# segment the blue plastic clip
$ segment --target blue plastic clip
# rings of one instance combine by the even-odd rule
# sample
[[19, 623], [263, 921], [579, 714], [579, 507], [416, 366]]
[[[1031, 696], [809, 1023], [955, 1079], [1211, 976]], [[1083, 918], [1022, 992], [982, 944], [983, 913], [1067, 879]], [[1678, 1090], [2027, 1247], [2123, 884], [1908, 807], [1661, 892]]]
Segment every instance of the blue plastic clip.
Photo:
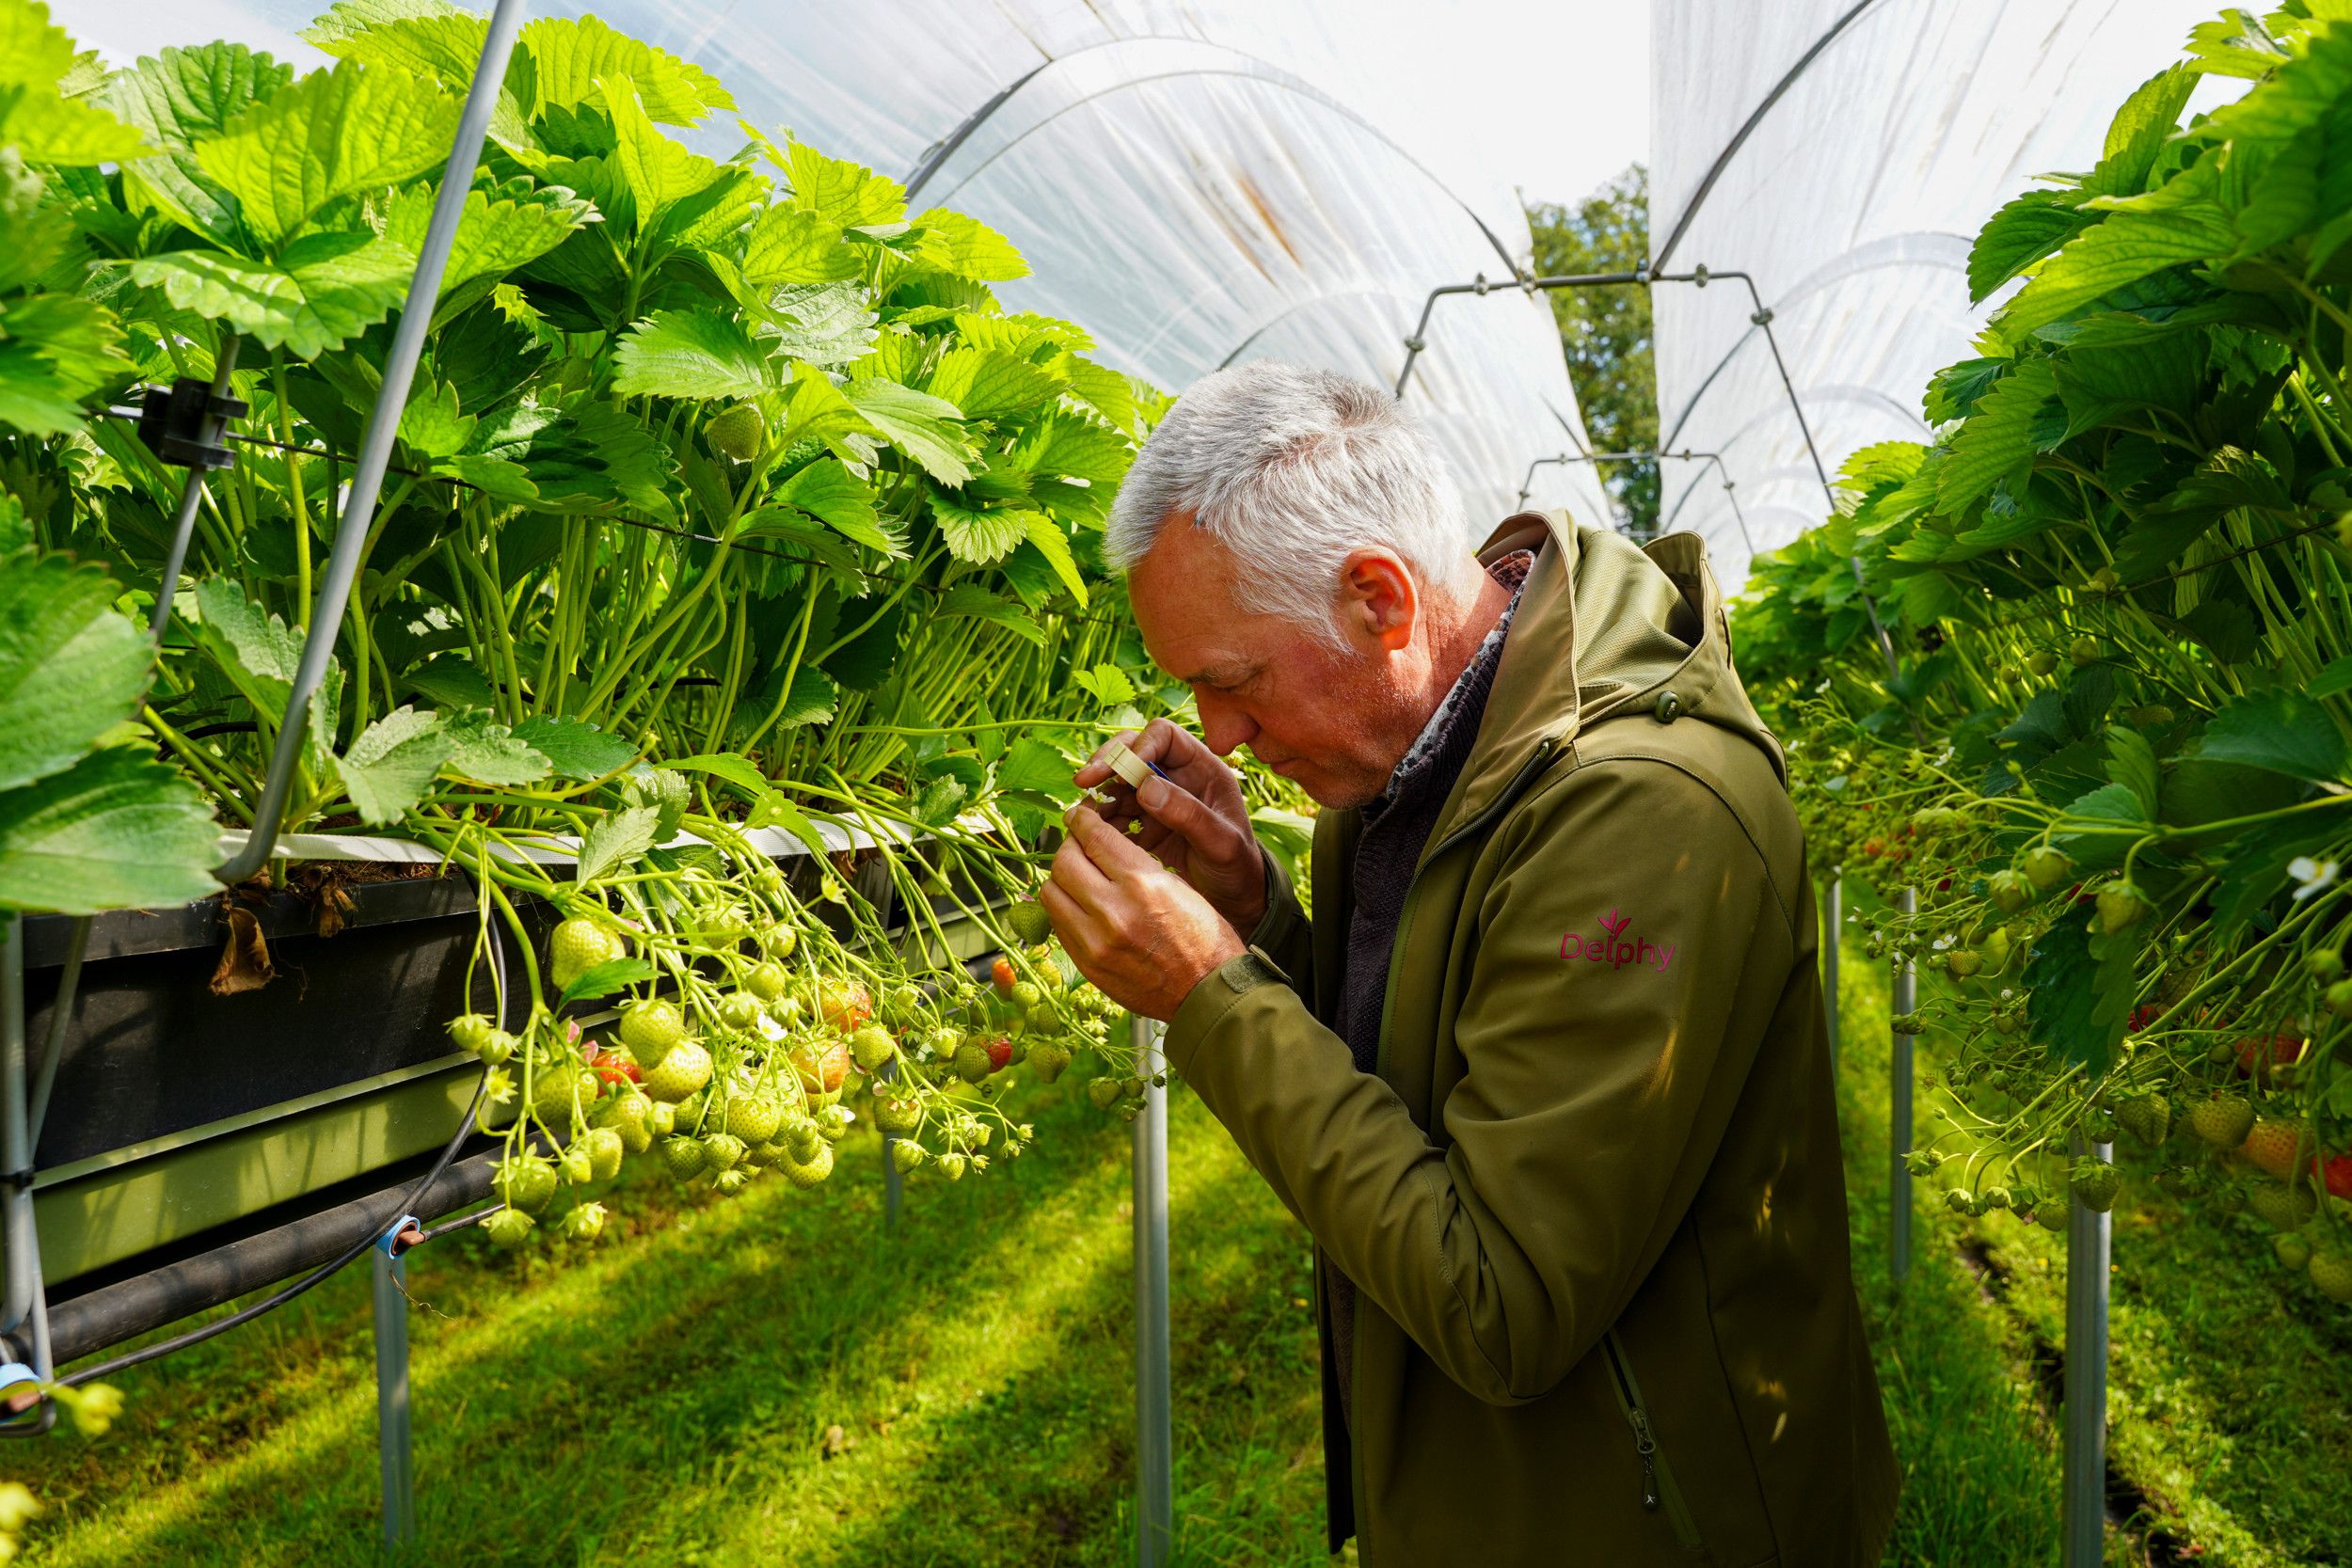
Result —
[[0, 1390], [24, 1383], [39, 1383], [42, 1381], [37, 1371], [23, 1363], [0, 1364]]
[[413, 1243], [401, 1244], [400, 1238], [412, 1232], [421, 1232], [421, 1223], [415, 1214], [405, 1214], [377, 1240], [374, 1245], [389, 1258], [397, 1259]]

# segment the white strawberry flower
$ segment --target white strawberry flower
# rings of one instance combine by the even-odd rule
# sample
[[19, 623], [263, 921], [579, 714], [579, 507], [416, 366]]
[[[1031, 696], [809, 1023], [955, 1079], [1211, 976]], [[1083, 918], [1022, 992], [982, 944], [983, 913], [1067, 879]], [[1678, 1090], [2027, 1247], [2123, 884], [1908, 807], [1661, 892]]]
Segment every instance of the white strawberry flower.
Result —
[[2289, 876], [2297, 885], [2292, 896], [2295, 901], [2301, 901], [2333, 884], [2339, 879], [2340, 865], [2334, 858], [2321, 861], [2309, 856], [2300, 856], [2291, 861], [2287, 868]]

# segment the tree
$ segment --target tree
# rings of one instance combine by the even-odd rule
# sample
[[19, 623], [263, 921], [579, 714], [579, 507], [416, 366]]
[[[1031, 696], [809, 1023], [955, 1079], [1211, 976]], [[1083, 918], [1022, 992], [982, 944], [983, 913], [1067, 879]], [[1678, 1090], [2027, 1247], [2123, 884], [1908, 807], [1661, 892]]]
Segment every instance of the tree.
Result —
[[[1565, 355], [1594, 451], [1655, 451], [1659, 440], [1650, 301], [1647, 288], [1627, 285], [1549, 291], [1548, 295], [1560, 329]], [[1539, 204], [1529, 209], [1534, 264], [1540, 275], [1630, 271], [1647, 257], [1647, 171], [1637, 163], [1577, 205]], [[1658, 528], [1660, 476], [1655, 459], [1598, 464], [1602, 483], [1623, 513], [1626, 526], [1636, 538], [1648, 538]]]

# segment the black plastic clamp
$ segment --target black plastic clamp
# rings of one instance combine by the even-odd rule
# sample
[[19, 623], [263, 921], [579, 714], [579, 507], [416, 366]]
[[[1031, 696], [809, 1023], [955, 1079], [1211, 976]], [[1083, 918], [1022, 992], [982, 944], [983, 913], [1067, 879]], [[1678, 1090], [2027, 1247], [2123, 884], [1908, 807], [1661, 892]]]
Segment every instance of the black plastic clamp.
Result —
[[234, 456], [221, 442], [228, 420], [245, 416], [250, 407], [244, 400], [213, 394], [210, 381], [183, 376], [167, 387], [150, 387], [144, 389], [138, 429], [141, 439], [163, 462], [196, 469], [225, 469], [234, 467]]

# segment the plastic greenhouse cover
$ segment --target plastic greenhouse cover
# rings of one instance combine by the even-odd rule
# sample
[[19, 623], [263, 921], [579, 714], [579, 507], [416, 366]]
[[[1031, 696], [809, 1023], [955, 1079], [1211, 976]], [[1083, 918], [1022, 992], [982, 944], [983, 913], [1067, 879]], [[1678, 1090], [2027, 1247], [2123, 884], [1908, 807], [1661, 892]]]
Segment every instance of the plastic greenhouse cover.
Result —
[[[1856, 450], [1881, 440], [1926, 438], [1920, 398], [1931, 372], [1963, 356], [1996, 300], [1972, 309], [1963, 278], [1967, 250], [1983, 219], [2043, 171], [2087, 169], [2097, 161], [2109, 118], [2133, 88], [2178, 58], [2191, 24], [2217, 13], [2216, 0], [2044, 0], [1999, 5], [1962, 0], [1653, 0], [1653, 262], [1691, 207], [1710, 166], [1790, 68], [1843, 18], [1848, 21], [1731, 157], [1659, 271], [1744, 270], [1753, 274], [1829, 476]], [[1696, 464], [1667, 465], [1661, 524], [1706, 534], [1728, 593], [1746, 577], [1741, 521], [1758, 551], [1778, 547], [1826, 515], [1824, 495], [1744, 288], [1724, 283], [1653, 287], [1661, 447], [1720, 452], [1739, 505]], [[2235, 87], [2209, 82], [2191, 110]]]
[[[1475, 71], [1432, 69], [1433, 44], [1494, 33], [1491, 5], [1311, 0], [863, 0], [852, 6], [786, 0], [543, 0], [531, 14], [598, 17], [708, 68], [729, 87], [743, 116], [910, 183], [912, 210], [950, 204], [1006, 232], [1032, 263], [1033, 277], [999, 287], [1005, 305], [1074, 319], [1097, 339], [1099, 358], [1171, 389], [1229, 363], [1268, 356], [1321, 365], [1392, 387], [1422, 301], [1433, 285], [1510, 276], [1531, 250], [1523, 212], [1481, 146]], [[1476, 535], [1511, 511], [1534, 457], [1586, 450], [1581, 421], [1546, 302], [1512, 292], [1442, 303], [1406, 398], [1445, 442]], [[118, 64], [164, 46], [228, 37], [310, 67], [324, 59], [297, 37], [326, 0], [52, 0], [57, 20]], [[1613, 520], [1588, 463], [1535, 469], [1530, 505], [1566, 505], [1589, 521]], [[730, 117], [719, 114], [686, 135], [706, 153], [731, 155], [744, 140]]]

